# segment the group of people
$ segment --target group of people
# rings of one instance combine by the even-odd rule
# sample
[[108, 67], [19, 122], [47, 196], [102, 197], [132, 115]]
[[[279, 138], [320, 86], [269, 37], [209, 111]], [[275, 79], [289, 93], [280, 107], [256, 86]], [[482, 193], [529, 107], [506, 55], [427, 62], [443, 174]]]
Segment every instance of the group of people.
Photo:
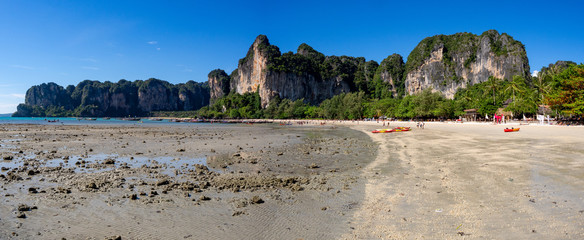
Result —
[[418, 128], [424, 129], [425, 125], [425, 123], [423, 122], [417, 122], [416, 125], [417, 129]]

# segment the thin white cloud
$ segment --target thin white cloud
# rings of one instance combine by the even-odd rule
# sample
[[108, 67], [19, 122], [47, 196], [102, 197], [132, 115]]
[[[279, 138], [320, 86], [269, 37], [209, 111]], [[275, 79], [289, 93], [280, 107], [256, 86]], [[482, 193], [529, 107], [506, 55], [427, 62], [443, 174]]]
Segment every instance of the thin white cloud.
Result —
[[159, 43], [156, 41], [150, 41], [146, 43], [149, 43], [147, 44], [154, 45]]
[[0, 97], [4, 98], [8, 98], [15, 99], [13, 98], [19, 99], [23, 99], [25, 98], [25, 94], [21, 94], [14, 93], [10, 94], [0, 94]]
[[191, 72], [194, 70], [190, 69], [185, 69], [182, 71], [187, 72]]
[[25, 94], [19, 93], [11, 93], [7, 94], [0, 94], [0, 98], [3, 98], [4, 100], [9, 99], [23, 99], [25, 98]]
[[99, 70], [99, 68], [95, 67], [83, 66], [82, 69], [91, 70]]
[[160, 51], [162, 49], [160, 48], [156, 48], [157, 51]]
[[34, 68], [29, 66], [19, 65], [8, 65], [13, 68], [17, 68], [29, 70], [34, 70]]
[[539, 72], [538, 70], [534, 70], [531, 75], [533, 76], [531, 77], [537, 77], [537, 76]]

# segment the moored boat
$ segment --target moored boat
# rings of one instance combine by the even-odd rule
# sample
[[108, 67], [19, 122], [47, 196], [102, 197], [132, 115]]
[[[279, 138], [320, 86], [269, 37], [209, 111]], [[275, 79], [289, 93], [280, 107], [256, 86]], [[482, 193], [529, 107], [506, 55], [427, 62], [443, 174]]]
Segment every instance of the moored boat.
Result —
[[139, 121], [142, 119], [138, 118], [133, 118], [129, 117], [127, 118], [122, 118], [123, 121]]

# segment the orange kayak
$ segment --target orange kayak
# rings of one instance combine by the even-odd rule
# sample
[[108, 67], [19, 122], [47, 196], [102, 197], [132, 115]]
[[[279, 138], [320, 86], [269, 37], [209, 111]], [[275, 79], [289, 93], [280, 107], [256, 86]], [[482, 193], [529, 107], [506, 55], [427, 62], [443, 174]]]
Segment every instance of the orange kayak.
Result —
[[513, 128], [509, 129], [508, 128], [504, 129], [504, 132], [517, 132], [521, 129], [519, 128]]

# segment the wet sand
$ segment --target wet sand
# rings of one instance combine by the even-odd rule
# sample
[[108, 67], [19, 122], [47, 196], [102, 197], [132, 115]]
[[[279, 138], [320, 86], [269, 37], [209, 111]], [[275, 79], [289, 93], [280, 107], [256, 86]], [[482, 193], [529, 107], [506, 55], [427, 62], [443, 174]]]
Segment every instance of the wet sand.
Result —
[[[329, 122], [325, 125], [312, 122], [308, 125], [196, 125], [155, 127], [135, 126], [70, 126], [6, 125], [0, 126], [2, 156], [14, 159], [1, 161], [0, 183], [2, 200], [0, 207], [0, 239], [101, 239], [120, 236], [124, 239], [462, 239], [584, 239], [584, 128], [577, 127], [426, 123], [426, 129], [416, 129], [414, 123], [391, 122], [391, 126], [411, 126], [412, 132], [372, 134], [371, 130], [384, 127], [374, 122]], [[518, 133], [503, 133], [504, 127], [522, 127]]]
[[232, 125], [194, 125], [151, 127], [135, 126], [54, 126], [16, 125], [0, 126], [2, 156], [14, 159], [2, 161], [0, 181], [2, 200], [0, 207], [0, 239], [101, 239], [120, 236], [125, 239], [335, 239], [350, 230], [349, 220], [364, 197], [364, 179], [360, 179], [361, 169], [374, 159], [377, 147], [363, 132], [327, 126]]

